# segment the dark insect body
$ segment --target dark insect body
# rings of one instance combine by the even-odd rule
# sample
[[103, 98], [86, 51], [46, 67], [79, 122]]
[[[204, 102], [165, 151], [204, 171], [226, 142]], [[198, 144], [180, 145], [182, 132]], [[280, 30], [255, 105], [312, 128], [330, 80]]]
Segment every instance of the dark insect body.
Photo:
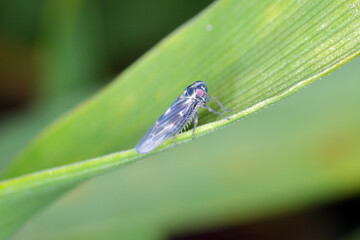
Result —
[[135, 148], [138, 153], [143, 154], [147, 153], [155, 149], [172, 136], [174, 136], [172, 147], [174, 146], [176, 136], [181, 132], [185, 130], [194, 118], [193, 138], [194, 140], [195, 131], [198, 121], [198, 111], [201, 106], [211, 112], [215, 113], [229, 120], [226, 116], [212, 109], [205, 104], [214, 99], [217, 102], [224, 112], [231, 111], [230, 109], [225, 109], [216, 97], [209, 97], [207, 87], [205, 83], [201, 81], [196, 81], [196, 82], [187, 87], [182, 93], [167, 110], [155, 123], [145, 135], [137, 144]]

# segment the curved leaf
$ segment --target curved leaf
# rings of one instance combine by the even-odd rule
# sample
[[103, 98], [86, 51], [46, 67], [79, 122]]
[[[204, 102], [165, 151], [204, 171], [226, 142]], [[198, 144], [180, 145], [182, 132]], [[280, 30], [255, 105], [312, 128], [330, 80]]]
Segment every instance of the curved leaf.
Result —
[[[59, 120], [39, 136], [2, 175], [4, 180], [0, 185], [0, 232], [5, 236], [13, 231], [36, 211], [82, 180], [143, 157], [130, 150], [85, 161], [81, 161], [113, 152], [132, 148], [145, 132], [185, 87], [195, 81], [202, 79], [209, 73], [208, 89], [211, 95], [215, 96], [228, 108], [234, 109], [230, 122], [221, 120], [215, 115], [204, 111], [200, 113], [200, 126], [197, 130], [197, 136], [213, 131], [240, 119], [286, 97], [301, 88], [354, 58], [360, 53], [359, 28], [360, 24], [359, 1], [240, 1], [218, 1], [205, 11], [169, 36], [129, 68], [104, 90]], [[191, 132], [178, 136], [177, 143], [191, 139]], [[170, 147], [170, 140], [153, 153]]]

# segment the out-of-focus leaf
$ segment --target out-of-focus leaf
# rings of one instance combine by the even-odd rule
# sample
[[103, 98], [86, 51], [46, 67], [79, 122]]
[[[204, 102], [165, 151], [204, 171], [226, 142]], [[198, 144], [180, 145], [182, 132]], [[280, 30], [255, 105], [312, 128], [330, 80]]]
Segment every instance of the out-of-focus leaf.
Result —
[[54, 99], [76, 91], [82, 91], [83, 88], [94, 85], [94, 80], [100, 78], [104, 67], [104, 58], [103, 54], [104, 42], [102, 28], [99, 18], [101, 18], [99, 11], [97, 9], [99, 4], [97, 1], [85, 2], [80, 0], [68, 1], [57, 0], [53, 1], [47, 1], [44, 5], [44, 15], [40, 40], [42, 53], [41, 84], [42, 95], [48, 100]]
[[342, 238], [342, 240], [356, 240], [360, 239], [360, 227], [359, 227], [351, 233], [346, 236], [347, 237]]
[[[200, 113], [200, 126], [197, 131], [197, 136], [213, 131], [238, 120], [285, 97], [340, 66], [357, 56], [360, 50], [359, 26], [360, 22], [359, 1], [229, 1], [216, 3], [168, 37], [122, 74], [119, 78], [97, 95], [58, 121], [41, 134], [3, 174], [4, 181], [0, 184], [0, 232], [4, 237], [11, 233], [29, 217], [58, 196], [80, 181], [143, 157], [139, 155], [132, 149], [86, 161], [81, 160], [92, 158], [116, 151], [132, 148], [144, 133], [156, 119], [186, 86], [196, 80], [204, 79], [209, 73], [208, 85], [210, 94], [219, 98], [227, 108], [233, 108], [233, 114], [230, 122], [221, 120], [215, 115], [204, 111]], [[178, 143], [191, 139], [191, 132], [178, 136]], [[170, 147], [169, 141], [153, 153]]]

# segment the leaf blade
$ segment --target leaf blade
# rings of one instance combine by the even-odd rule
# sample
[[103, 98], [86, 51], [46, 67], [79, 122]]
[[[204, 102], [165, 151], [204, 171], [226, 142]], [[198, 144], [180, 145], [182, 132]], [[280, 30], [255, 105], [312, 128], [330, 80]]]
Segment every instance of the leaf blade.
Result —
[[[6, 206], [6, 200], [10, 205], [14, 196], [19, 196], [21, 203], [22, 187], [26, 186], [33, 190], [29, 177], [36, 183], [43, 184], [32, 197], [36, 198], [50, 189], [60, 193], [87, 178], [144, 156], [133, 155], [130, 159], [128, 153], [134, 154], [133, 150], [116, 154], [115, 160], [108, 156], [84, 162], [80, 161], [124, 149], [131, 148], [147, 129], [184, 87], [210, 72], [212, 80], [208, 83], [210, 94], [220, 99], [227, 108], [232, 108], [235, 112], [230, 122], [219, 120], [216, 116], [204, 112], [200, 112], [200, 126], [197, 131], [198, 136], [227, 125], [282, 99], [354, 58], [360, 53], [359, 21], [358, 5], [344, 1], [279, 1], [275, 2], [253, 1], [249, 2], [225, 1], [215, 3], [207, 10], [168, 37], [122, 74], [115, 81], [94, 97], [55, 123], [34, 141], [5, 173], [2, 178], [12, 178], [1, 183], [1, 193], [4, 199], [2, 206]], [[53, 182], [53, 188], [45, 189], [47, 185], [41, 180], [52, 179], [49, 173], [55, 171], [64, 178]], [[191, 133], [187, 132], [178, 137], [179, 142], [185, 142], [191, 138]], [[15, 195], [9, 192], [16, 185], [20, 188]], [[29, 215], [42, 207], [41, 203], [37, 209], [29, 208]], [[162, 150], [170, 146], [168, 142], [155, 152]], [[13, 219], [15, 226], [23, 221], [19, 219]], [[30, 175], [13, 179], [14, 177], [30, 173]], [[319, 10], [319, 14], [313, 15], [312, 10]], [[3, 227], [11, 223], [3, 222]], [[39, 173], [30, 172], [45, 170]], [[11, 207], [16, 208], [18, 202]], [[52, 195], [51, 191], [46, 194]]]

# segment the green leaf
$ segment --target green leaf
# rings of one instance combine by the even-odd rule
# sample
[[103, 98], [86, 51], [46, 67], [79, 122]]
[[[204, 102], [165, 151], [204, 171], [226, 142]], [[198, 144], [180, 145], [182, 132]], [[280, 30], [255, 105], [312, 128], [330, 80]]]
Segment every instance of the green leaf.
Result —
[[[360, 192], [360, 126], [360, 111], [356, 110], [360, 103], [359, 93], [360, 58], [359, 58], [303, 91], [282, 102], [215, 133], [206, 135], [189, 144], [183, 144], [172, 150], [151, 156], [147, 159], [86, 182], [77, 188], [33, 219], [15, 235], [13, 240], [33, 237], [38, 240], [55, 239], [98, 239], [105, 235], [117, 239], [136, 239], [127, 235], [131, 233], [136, 235], [140, 232], [149, 237], [156, 233], [166, 239], [169, 234], [185, 234], [190, 231], [212, 231], [217, 228], [251, 224], [258, 220], [268, 222], [276, 214], [287, 215], [294, 211], [298, 212], [305, 208], [307, 213], [311, 209], [352, 196]], [[333, 237], [337, 235], [333, 232], [329, 229]]]
[[[146, 131], [187, 85], [197, 80], [203, 79], [209, 74], [208, 86], [210, 95], [216, 96], [226, 107], [234, 109], [229, 121], [223, 120], [214, 114], [204, 111], [200, 112], [200, 122], [196, 134], [200, 136], [230, 124], [273, 103], [282, 99], [356, 57], [360, 52], [360, 43], [359, 32], [360, 22], [359, 1], [229, 1], [217, 2], [165, 39], [123, 73], [111, 84], [98, 94], [60, 119], [47, 129], [29, 146], [3, 174], [4, 181], [0, 183], [0, 233], [2, 237], [8, 236], [37, 211], [83, 180], [147, 156], [136, 154], [132, 148]], [[178, 136], [177, 144], [191, 139], [191, 131]], [[169, 148], [171, 139], [162, 146], [151, 154]], [[117, 151], [121, 152], [109, 155], [102, 155]]]

